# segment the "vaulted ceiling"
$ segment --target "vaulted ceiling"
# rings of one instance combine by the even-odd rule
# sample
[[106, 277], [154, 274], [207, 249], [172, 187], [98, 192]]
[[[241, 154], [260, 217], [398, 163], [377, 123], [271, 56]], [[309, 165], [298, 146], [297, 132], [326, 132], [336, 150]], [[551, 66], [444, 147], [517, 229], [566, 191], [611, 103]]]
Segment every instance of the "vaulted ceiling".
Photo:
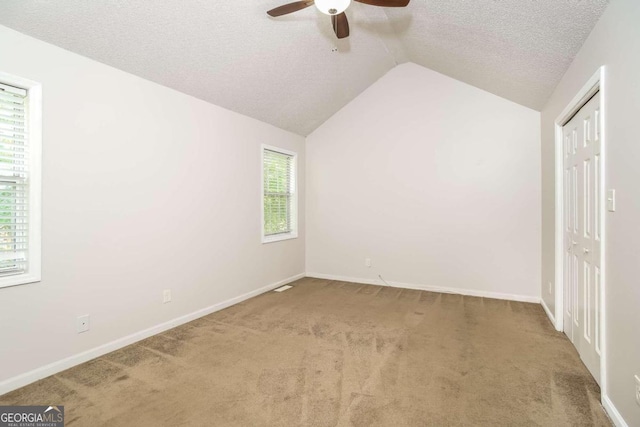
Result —
[[347, 11], [351, 29], [350, 38], [337, 41], [328, 18], [313, 7], [279, 18], [268, 17], [265, 12], [290, 0], [253, 0], [233, 1], [211, 0], [1, 0], [0, 5], [0, 24], [77, 53], [196, 97], [305, 136], [397, 64], [411, 61], [534, 109], [541, 109], [607, 5], [608, 0], [412, 0], [407, 8], [389, 10], [353, 2]]

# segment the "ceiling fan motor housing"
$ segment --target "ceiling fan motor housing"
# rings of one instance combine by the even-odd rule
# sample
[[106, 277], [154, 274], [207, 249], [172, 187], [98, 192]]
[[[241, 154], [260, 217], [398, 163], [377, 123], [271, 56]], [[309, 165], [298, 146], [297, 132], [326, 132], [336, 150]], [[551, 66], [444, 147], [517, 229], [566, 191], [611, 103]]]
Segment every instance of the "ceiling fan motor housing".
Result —
[[[270, 17], [276, 17], [299, 11], [308, 7], [315, 5], [319, 11], [330, 16], [333, 29], [338, 39], [349, 37], [349, 25], [347, 16], [344, 12], [349, 6], [352, 0], [299, 0], [275, 8], [266, 12]], [[389, 7], [406, 7], [411, 0], [354, 0], [354, 1], [374, 6]]]
[[351, 0], [315, 0], [315, 6], [323, 13], [329, 15], [336, 15], [341, 13], [345, 11], [349, 7]]

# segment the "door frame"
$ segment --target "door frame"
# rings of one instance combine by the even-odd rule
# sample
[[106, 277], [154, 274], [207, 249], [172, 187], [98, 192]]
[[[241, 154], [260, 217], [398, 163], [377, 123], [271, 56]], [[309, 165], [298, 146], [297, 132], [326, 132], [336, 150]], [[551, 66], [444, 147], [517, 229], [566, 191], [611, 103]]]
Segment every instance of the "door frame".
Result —
[[606, 372], [606, 356], [607, 352], [606, 337], [606, 276], [606, 200], [606, 144], [607, 132], [605, 66], [601, 66], [591, 78], [585, 83], [572, 100], [563, 110], [554, 123], [555, 137], [555, 282], [555, 329], [563, 333], [564, 327], [564, 229], [564, 204], [563, 165], [564, 161], [563, 150], [563, 127], [597, 92], [600, 99], [600, 130], [602, 167], [600, 177], [600, 218], [602, 223], [601, 236], [601, 263], [600, 292], [599, 299], [600, 305], [599, 328], [601, 348], [600, 361], [600, 383], [602, 399], [607, 395]]

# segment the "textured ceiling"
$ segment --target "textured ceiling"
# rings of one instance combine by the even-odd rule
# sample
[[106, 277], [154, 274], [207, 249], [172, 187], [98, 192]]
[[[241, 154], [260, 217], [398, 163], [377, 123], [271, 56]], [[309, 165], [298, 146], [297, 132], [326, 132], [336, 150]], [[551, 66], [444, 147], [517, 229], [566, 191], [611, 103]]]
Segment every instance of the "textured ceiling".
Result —
[[270, 19], [265, 11], [293, 0], [251, 0], [247, 1], [195, 0], [1, 0], [0, 5], [0, 24], [169, 87], [305, 136], [397, 64], [412, 61], [534, 109], [541, 109], [606, 6], [608, 0], [412, 0], [406, 9], [385, 9], [353, 2], [347, 11], [351, 28], [350, 38], [338, 41], [333, 34], [329, 18], [312, 7], [284, 17]]

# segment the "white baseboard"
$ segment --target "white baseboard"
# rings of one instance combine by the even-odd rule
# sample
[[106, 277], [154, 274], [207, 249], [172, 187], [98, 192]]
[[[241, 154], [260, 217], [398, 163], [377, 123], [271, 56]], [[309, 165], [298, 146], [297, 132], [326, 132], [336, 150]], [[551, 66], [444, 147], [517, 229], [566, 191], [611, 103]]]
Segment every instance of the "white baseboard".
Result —
[[8, 379], [0, 382], [0, 395], [4, 394], [44, 378], [106, 354], [165, 331], [236, 304], [258, 295], [305, 277], [304, 272], [241, 295], [196, 311], [132, 334], [91, 349]]
[[540, 302], [544, 310], [557, 331], [561, 331], [561, 329], [558, 329], [558, 325], [554, 316], [549, 308], [543, 298], [542, 299], [541, 297]]
[[461, 295], [481, 297], [514, 301], [536, 303], [540, 303], [541, 299], [538, 297], [494, 292], [464, 289], [413, 284], [389, 281], [385, 280], [384, 282], [378, 279], [367, 279], [341, 276], [318, 273], [308, 273], [305, 275], [308, 277], [359, 283], [394, 287], [434, 292], [460, 294]]
[[602, 404], [606, 411], [616, 427], [628, 427], [628, 425], [612, 402], [607, 395], [602, 395]]

